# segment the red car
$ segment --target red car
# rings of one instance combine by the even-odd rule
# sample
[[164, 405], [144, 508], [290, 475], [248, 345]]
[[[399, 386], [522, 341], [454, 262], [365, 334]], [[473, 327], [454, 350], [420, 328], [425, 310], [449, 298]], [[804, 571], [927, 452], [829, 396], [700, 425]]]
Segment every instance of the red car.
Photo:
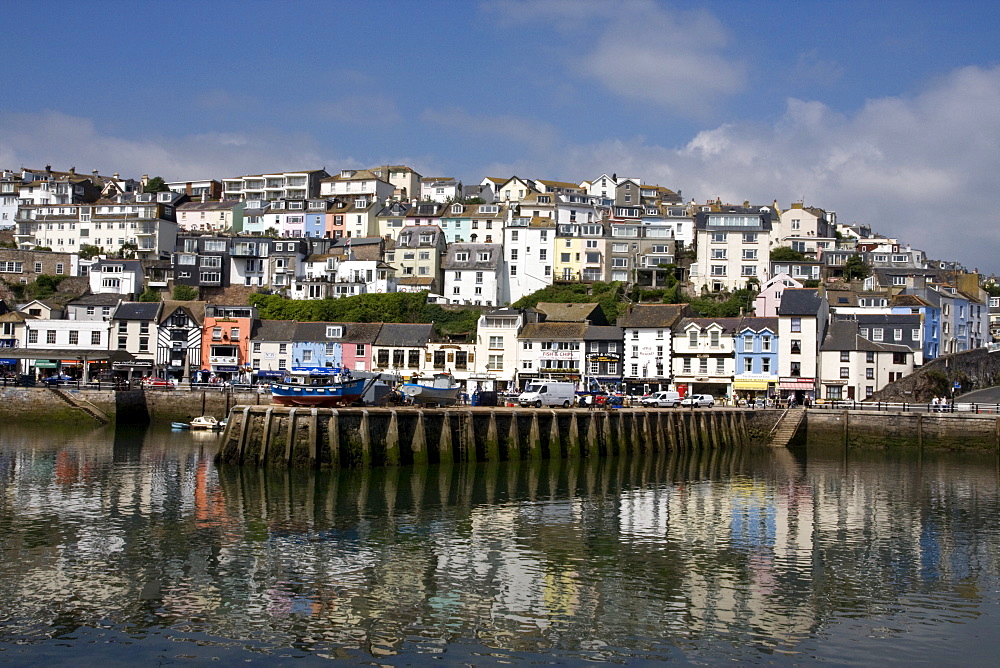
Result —
[[162, 378], [156, 377], [146, 377], [141, 380], [142, 385], [146, 387], [164, 387], [171, 386], [171, 383], [167, 380]]

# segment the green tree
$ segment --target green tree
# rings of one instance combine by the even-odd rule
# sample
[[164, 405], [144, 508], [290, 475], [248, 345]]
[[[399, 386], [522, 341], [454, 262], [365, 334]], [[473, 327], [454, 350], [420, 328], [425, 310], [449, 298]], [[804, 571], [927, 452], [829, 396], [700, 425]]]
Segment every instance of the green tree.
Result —
[[81, 259], [91, 259], [101, 253], [101, 248], [95, 245], [86, 244], [82, 244], [79, 248], [78, 254]]
[[852, 280], [863, 279], [867, 277], [871, 274], [871, 270], [869, 266], [865, 264], [860, 255], [851, 255], [845, 262], [843, 266], [843, 274], [845, 279], [849, 281]]
[[190, 301], [195, 300], [199, 297], [198, 289], [192, 286], [178, 284], [174, 286], [172, 294], [173, 299], [179, 301]]
[[143, 193], [153, 193], [170, 191], [162, 177], [157, 176], [148, 180], [143, 188]]
[[151, 287], [147, 287], [144, 291], [140, 296], [138, 300], [141, 302], [158, 302], [162, 299], [159, 291]]
[[807, 259], [804, 254], [787, 246], [781, 246], [774, 249], [770, 252], [770, 260], [775, 261], [803, 261]]
[[61, 276], [45, 275], [36, 276], [36, 280], [25, 288], [25, 294], [32, 299], [43, 299], [53, 296], [58, 290], [59, 284], [67, 277], [63, 275]]

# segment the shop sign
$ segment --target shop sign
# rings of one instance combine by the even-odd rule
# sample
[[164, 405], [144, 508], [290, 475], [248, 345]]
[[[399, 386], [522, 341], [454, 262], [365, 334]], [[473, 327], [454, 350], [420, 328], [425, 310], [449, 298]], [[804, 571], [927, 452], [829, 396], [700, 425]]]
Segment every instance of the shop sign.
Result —
[[578, 351], [544, 350], [540, 352], [539, 359], [574, 359], [579, 354]]
[[151, 368], [153, 365], [152, 361], [147, 361], [137, 360], [132, 362], [113, 362], [112, 366], [116, 369], [139, 368]]
[[601, 354], [591, 354], [587, 356], [587, 360], [593, 362], [618, 362], [619, 358], [616, 356], [612, 356]]
[[34, 365], [37, 368], [58, 368], [58, 364], [56, 361], [48, 360], [35, 360]]
[[214, 370], [221, 372], [236, 372], [239, 370], [237, 366], [221, 365], [214, 365]]
[[16, 365], [19, 361], [16, 359], [0, 358], [0, 365]]

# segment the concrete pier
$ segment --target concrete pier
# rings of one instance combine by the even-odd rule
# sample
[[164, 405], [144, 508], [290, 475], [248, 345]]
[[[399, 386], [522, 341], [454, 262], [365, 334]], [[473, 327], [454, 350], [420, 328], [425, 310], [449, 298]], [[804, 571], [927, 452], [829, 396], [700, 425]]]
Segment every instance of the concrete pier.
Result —
[[684, 449], [724, 449], [756, 443], [751, 433], [767, 433], [765, 428], [750, 429], [748, 422], [777, 421], [778, 411], [715, 410], [711, 411], [539, 409], [295, 408], [276, 406], [236, 406], [231, 412], [217, 460], [225, 463], [298, 468], [333, 467], [356, 468], [458, 462], [574, 459], [647, 452], [663, 452]]

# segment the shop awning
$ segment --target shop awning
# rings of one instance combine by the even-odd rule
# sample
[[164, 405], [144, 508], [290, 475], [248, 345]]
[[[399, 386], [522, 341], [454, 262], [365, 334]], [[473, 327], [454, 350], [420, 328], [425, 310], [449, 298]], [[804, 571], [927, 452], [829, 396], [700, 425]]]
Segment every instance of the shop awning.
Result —
[[765, 380], [735, 380], [733, 384], [734, 390], [767, 390], [769, 386], [769, 382]]
[[792, 382], [784, 381], [779, 383], [779, 389], [792, 390], [809, 390], [814, 389], [814, 381], [808, 381]]

